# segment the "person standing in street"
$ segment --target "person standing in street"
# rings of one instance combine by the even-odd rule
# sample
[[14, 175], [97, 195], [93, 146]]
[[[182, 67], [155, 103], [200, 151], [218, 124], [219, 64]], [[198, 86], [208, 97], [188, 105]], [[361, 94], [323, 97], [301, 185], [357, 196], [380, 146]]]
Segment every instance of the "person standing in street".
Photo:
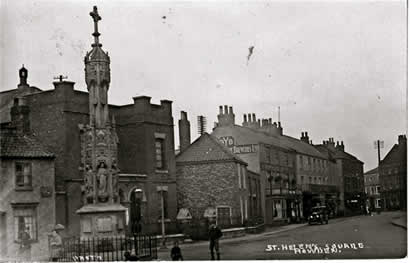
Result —
[[174, 246], [171, 250], [171, 257], [172, 261], [180, 261], [180, 260], [182, 261], [183, 259], [181, 250], [179, 246], [178, 241], [176, 241], [174, 242]]
[[219, 240], [223, 235], [221, 230], [219, 228], [215, 223], [210, 224], [209, 233], [210, 247], [209, 245], [211, 256], [211, 260], [215, 260], [214, 251], [215, 250], [217, 258], [215, 259], [220, 260]]
[[62, 247], [63, 243], [60, 233], [60, 231], [65, 228], [61, 224], [57, 224], [51, 234], [49, 236], [50, 247], [51, 257], [50, 255], [51, 261], [56, 262], [62, 255]]

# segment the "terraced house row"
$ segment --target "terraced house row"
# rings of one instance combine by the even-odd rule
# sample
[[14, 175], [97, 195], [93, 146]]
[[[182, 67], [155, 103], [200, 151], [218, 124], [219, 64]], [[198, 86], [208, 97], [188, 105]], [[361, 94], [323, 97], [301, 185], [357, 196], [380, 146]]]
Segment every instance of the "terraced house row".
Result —
[[211, 134], [249, 165], [247, 169], [260, 175], [263, 193], [263, 206], [265, 222], [269, 224], [297, 221], [301, 220], [309, 214], [312, 207], [318, 205], [327, 205], [333, 215], [340, 215], [356, 213], [360, 213], [363, 206], [364, 198], [363, 162], [345, 151], [343, 142], [334, 142], [332, 137], [320, 144], [314, 144], [309, 139], [308, 132], [303, 132], [300, 139], [285, 135], [281, 123], [272, 123], [272, 119], [256, 119], [256, 114], [244, 114], [242, 125], [236, 125], [235, 120], [235, 115], [232, 107], [220, 106], [217, 125]]

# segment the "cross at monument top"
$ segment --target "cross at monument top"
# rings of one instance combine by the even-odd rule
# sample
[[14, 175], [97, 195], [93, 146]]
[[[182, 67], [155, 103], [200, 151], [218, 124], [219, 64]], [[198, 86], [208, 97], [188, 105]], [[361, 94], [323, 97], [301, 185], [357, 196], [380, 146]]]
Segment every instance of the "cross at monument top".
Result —
[[93, 10], [94, 11], [90, 12], [90, 16], [92, 17], [95, 23], [98, 23], [99, 20], [101, 20], [101, 16], [99, 16], [97, 6], [95, 6], [94, 5]]
[[93, 46], [95, 45], [102, 46], [99, 43], [99, 38], [98, 38], [100, 34], [98, 31], [98, 21], [101, 20], [101, 16], [98, 14], [98, 10], [96, 5], [95, 7], [94, 5], [92, 13], [91, 11], [90, 13], [90, 17], [91, 16], [94, 22], [94, 33], [92, 35], [94, 36], [95, 44], [94, 42]]

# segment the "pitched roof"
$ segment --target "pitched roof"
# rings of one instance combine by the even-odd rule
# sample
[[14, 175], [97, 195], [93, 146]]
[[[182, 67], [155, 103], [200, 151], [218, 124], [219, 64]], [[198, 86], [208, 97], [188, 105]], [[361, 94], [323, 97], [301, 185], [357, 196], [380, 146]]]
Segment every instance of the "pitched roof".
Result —
[[321, 158], [325, 159], [328, 157], [325, 155], [317, 149], [312, 145], [303, 141], [300, 140], [286, 135], [283, 135], [279, 138], [283, 139], [284, 143], [289, 147], [293, 149], [297, 152], [303, 154]]
[[395, 144], [385, 157], [382, 159], [380, 164], [383, 165], [390, 163], [394, 163], [403, 162], [407, 161], [407, 149], [406, 144]]
[[345, 159], [357, 161], [363, 163], [363, 162], [358, 159], [354, 156], [344, 151], [337, 150], [336, 152], [335, 150], [334, 158], [339, 159]]
[[378, 173], [378, 167], [377, 167], [375, 168], [374, 168], [364, 173], [364, 175], [373, 174]]
[[335, 150], [328, 149], [330, 148], [325, 145], [322, 144], [316, 145], [313, 146], [323, 154], [325, 155], [327, 159], [334, 161], [334, 158]]
[[218, 139], [208, 133], [204, 133], [187, 148], [176, 156], [176, 163], [189, 162], [205, 162], [229, 160], [248, 164], [236, 155], [231, 152], [230, 149], [218, 141]]
[[5, 129], [2, 129], [0, 135], [0, 142], [1, 146], [0, 151], [0, 157], [13, 158], [53, 158], [54, 154], [46, 149], [40, 142], [30, 135], [22, 134], [18, 134], [14, 129], [9, 128]]
[[289, 151], [292, 151], [292, 149], [285, 145], [278, 137], [266, 134], [265, 132], [255, 130], [249, 127], [245, 127], [238, 125], [234, 125], [233, 128], [224, 126], [218, 127], [214, 129], [212, 134], [216, 134], [216, 136], [226, 129], [229, 129], [229, 132], [232, 133], [236, 140], [241, 141], [241, 144], [252, 144], [261, 143], [276, 146]]
[[361, 163], [363, 163], [362, 161], [358, 159], [354, 156], [346, 152], [339, 149], [334, 148], [331, 148], [325, 145], [321, 144], [319, 145], [315, 145], [315, 148], [322, 152], [322, 154], [324, 154], [330, 159], [345, 159], [357, 161]]
[[299, 153], [317, 157], [322, 158], [326, 158], [326, 156], [324, 155], [313, 146], [298, 139], [285, 135], [277, 135], [267, 134], [266, 132], [253, 129], [248, 127], [244, 127], [239, 125], [235, 125], [234, 128], [239, 132], [243, 134], [243, 137], [250, 136], [256, 141], [267, 144], [277, 146], [286, 150], [295, 151]]

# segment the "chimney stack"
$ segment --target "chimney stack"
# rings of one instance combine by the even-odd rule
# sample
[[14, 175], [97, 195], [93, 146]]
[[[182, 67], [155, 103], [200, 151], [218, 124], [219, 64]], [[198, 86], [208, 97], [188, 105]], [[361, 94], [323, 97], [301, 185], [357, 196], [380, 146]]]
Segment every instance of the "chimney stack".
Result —
[[342, 151], [344, 151], [344, 145], [343, 141], [340, 141], [340, 144], [339, 141], [337, 141], [336, 145], [336, 149]]
[[180, 150], [181, 152], [188, 148], [191, 142], [190, 129], [190, 123], [187, 117], [187, 113], [185, 111], [181, 111], [181, 118], [178, 122], [179, 126], [179, 134], [180, 146]]
[[11, 108], [11, 120], [12, 126], [16, 127], [17, 132], [19, 133], [26, 134], [30, 132], [29, 107], [25, 104], [25, 99], [20, 97], [21, 98], [16, 98], [15, 97], [13, 106]]
[[233, 112], [233, 108], [231, 105], [228, 109], [228, 106], [226, 105], [222, 106], [219, 106], [219, 113], [217, 117], [218, 117], [218, 126], [225, 126], [234, 125], [235, 123], [235, 115]]
[[399, 135], [398, 137], [398, 141], [399, 145], [405, 145], [407, 142], [406, 135]]
[[302, 132], [301, 140], [309, 144], [310, 141], [309, 140], [308, 132]]

